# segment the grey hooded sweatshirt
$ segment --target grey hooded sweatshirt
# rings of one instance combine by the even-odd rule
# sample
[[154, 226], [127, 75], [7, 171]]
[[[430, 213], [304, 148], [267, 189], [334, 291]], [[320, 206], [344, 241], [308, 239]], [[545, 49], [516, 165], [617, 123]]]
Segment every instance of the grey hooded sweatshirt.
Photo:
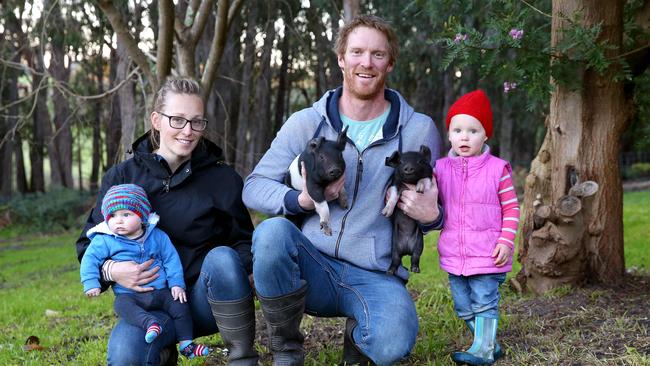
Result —
[[[441, 139], [435, 124], [428, 116], [415, 112], [400, 94], [390, 89], [385, 89], [385, 97], [391, 104], [391, 110], [382, 130], [382, 137], [360, 152], [349, 139], [343, 155], [346, 163], [345, 178], [345, 188], [348, 193], [348, 208], [344, 210], [335, 201], [329, 202], [332, 236], [325, 236], [320, 229], [319, 218], [315, 211], [305, 212], [299, 207], [297, 198], [299, 193], [283, 183], [288, 166], [304, 149], [308, 141], [317, 135], [334, 141], [343, 127], [337, 105], [343, 89], [339, 88], [328, 92], [311, 107], [294, 113], [281, 128], [268, 150], [245, 182], [242, 196], [246, 206], [260, 212], [273, 215], [306, 213], [301, 230], [321, 252], [331, 257], [346, 261], [364, 269], [376, 271], [386, 271], [390, 265], [392, 232], [391, 220], [380, 214], [385, 202], [385, 195], [393, 170], [385, 165], [385, 159], [395, 151], [418, 151], [421, 145], [427, 145], [432, 151], [431, 165], [438, 159], [441, 149]], [[395, 273], [403, 279], [408, 279], [408, 271], [403, 266]], [[437, 222], [424, 229], [439, 228], [442, 220], [442, 215]]]

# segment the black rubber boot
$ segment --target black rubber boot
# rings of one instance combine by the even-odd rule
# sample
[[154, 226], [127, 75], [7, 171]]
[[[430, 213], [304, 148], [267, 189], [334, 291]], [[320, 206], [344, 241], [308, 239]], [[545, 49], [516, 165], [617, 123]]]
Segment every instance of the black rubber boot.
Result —
[[304, 363], [304, 354], [303, 345], [304, 337], [300, 331], [299, 327], [304, 313], [307, 287], [307, 283], [303, 280], [299, 289], [291, 293], [277, 297], [264, 297], [257, 294], [267, 324], [270, 349], [273, 355], [273, 366], [302, 366]]
[[213, 316], [219, 329], [220, 335], [228, 351], [228, 366], [258, 366], [259, 357], [254, 347], [255, 331], [255, 311], [252, 291], [248, 296], [241, 300], [229, 301], [213, 301], [209, 300]]
[[177, 365], [178, 359], [179, 354], [175, 343], [163, 348], [160, 352], [160, 356], [159, 365], [162, 366], [173, 366]]
[[341, 366], [351, 365], [355, 365], [366, 366], [375, 365], [372, 361], [361, 352], [356, 345], [353, 338], [352, 333], [357, 324], [356, 320], [352, 318], [347, 318], [344, 336], [343, 357], [342, 361]]

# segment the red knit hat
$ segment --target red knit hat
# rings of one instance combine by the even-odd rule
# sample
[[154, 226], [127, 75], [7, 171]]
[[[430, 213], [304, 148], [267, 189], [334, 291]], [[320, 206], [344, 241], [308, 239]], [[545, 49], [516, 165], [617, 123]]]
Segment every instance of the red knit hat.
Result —
[[491, 138], [493, 131], [493, 115], [489, 99], [483, 90], [475, 90], [460, 97], [449, 109], [446, 119], [446, 128], [449, 129], [450, 121], [455, 115], [462, 114], [469, 115], [477, 119], [481, 123], [485, 130], [487, 138]]

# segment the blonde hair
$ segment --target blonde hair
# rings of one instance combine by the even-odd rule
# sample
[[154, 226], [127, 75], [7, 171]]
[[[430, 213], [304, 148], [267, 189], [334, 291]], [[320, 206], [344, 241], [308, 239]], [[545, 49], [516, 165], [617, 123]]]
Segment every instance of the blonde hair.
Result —
[[[182, 94], [198, 96], [204, 103], [200, 84], [194, 79], [187, 77], [175, 77], [173, 78], [168, 78], [165, 82], [159, 89], [156, 94], [153, 107], [153, 112], [158, 112], [164, 109], [168, 94]], [[153, 128], [152, 127], [150, 135], [150, 141], [154, 150], [158, 148], [160, 142], [159, 131]]]
[[399, 45], [395, 31], [388, 22], [374, 15], [359, 15], [343, 26], [338, 33], [334, 48], [334, 52], [340, 57], [344, 55], [346, 49], [349, 36], [352, 31], [359, 27], [366, 27], [378, 30], [386, 36], [388, 43], [388, 51], [390, 58], [390, 63], [395, 65], [399, 52]]

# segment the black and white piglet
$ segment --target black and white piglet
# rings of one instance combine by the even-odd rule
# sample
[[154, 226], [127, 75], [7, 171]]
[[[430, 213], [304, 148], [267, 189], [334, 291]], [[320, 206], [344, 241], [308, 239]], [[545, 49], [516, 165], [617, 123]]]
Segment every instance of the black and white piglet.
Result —
[[431, 188], [433, 171], [430, 164], [431, 158], [431, 150], [426, 146], [422, 145], [419, 151], [411, 151], [403, 153], [395, 152], [386, 159], [385, 165], [395, 168], [391, 183], [388, 189], [388, 199], [381, 213], [387, 217], [393, 216], [392, 255], [391, 264], [387, 272], [393, 275], [402, 263], [401, 258], [406, 255], [411, 255], [411, 272], [420, 272], [419, 260], [423, 250], [423, 234], [416, 221], [409, 217], [398, 207], [394, 215], [393, 214], [401, 193], [405, 188], [404, 183], [415, 184], [417, 192], [423, 192]]
[[[347, 126], [338, 136], [336, 141], [327, 140], [323, 137], [314, 138], [309, 141], [305, 149], [293, 162], [289, 168], [286, 183], [294, 188], [301, 191], [305, 188], [314, 202], [316, 211], [320, 218], [320, 227], [325, 235], [331, 235], [329, 207], [324, 194], [325, 187], [330, 183], [340, 178], [345, 173], [345, 162], [342, 154], [345, 148], [347, 140]], [[338, 195], [338, 203], [343, 209], [347, 208], [347, 195], [343, 187]], [[300, 167], [304, 164], [306, 175], [306, 187], [303, 187], [303, 180]]]

